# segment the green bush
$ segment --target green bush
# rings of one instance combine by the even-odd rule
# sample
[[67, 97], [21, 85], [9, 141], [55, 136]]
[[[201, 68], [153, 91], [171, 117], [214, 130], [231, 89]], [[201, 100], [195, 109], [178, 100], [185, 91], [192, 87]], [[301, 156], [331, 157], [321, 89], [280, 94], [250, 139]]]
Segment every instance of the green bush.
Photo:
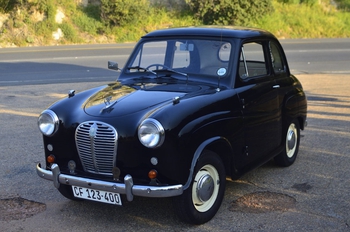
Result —
[[45, 36], [51, 36], [52, 32], [56, 30], [57, 30], [58, 27], [56, 23], [54, 24], [51, 23], [46, 20], [42, 21], [41, 21], [34, 24], [34, 30], [36, 35], [47, 37]]
[[350, 0], [338, 0], [336, 1], [339, 9], [344, 9], [342, 10], [350, 11]]
[[82, 7], [73, 15], [72, 16], [72, 21], [80, 30], [88, 33], [92, 35], [96, 35], [97, 34], [102, 30], [103, 26], [102, 22], [100, 20], [100, 7], [95, 5], [89, 5], [86, 7]]
[[278, 0], [278, 2], [289, 4], [300, 4], [301, 0]]
[[13, 10], [16, 5], [18, 4], [19, 0], [0, 0], [0, 13], [7, 13]]
[[263, 15], [268, 13], [272, 11], [273, 7], [272, 6], [271, 0], [262, 0], [258, 1], [252, 0], [185, 0], [195, 16], [205, 24], [236, 25], [247, 25], [252, 20], [259, 18]]
[[316, 4], [318, 4], [318, 0], [280, 0], [278, 1], [283, 3], [290, 4], [304, 4], [312, 6]]
[[38, 7], [38, 9], [46, 15], [46, 17], [44, 20], [37, 23], [34, 26], [36, 34], [46, 36], [56, 30], [58, 29], [57, 24], [55, 21], [55, 17], [57, 9], [56, 5], [54, 0], [36, 0], [31, 3]]
[[149, 8], [149, 0], [137, 0], [139, 1], [131, 0], [101, 0], [101, 19], [109, 26], [124, 26], [128, 24], [133, 24], [137, 23], [142, 20], [142, 17], [147, 15], [147, 12]]
[[67, 40], [69, 42], [77, 43], [81, 42], [76, 31], [72, 25], [66, 22], [64, 22], [58, 27], [60, 27], [64, 35], [65, 40]]

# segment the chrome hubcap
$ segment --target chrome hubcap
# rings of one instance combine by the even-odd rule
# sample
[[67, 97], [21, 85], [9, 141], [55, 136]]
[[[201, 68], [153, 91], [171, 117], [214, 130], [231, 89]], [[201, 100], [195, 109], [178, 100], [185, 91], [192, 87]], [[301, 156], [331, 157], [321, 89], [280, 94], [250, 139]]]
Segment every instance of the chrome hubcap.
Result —
[[296, 148], [297, 140], [297, 128], [296, 128], [294, 123], [293, 123], [289, 126], [286, 139], [286, 151], [288, 158], [292, 158], [294, 156]]
[[199, 199], [204, 202], [209, 200], [212, 195], [214, 191], [214, 185], [213, 178], [209, 175], [205, 175], [200, 178], [200, 179], [197, 186], [197, 194]]
[[293, 149], [293, 148], [295, 145], [295, 135], [294, 131], [290, 131], [288, 135], [287, 142], [288, 140], [287, 144], [288, 142], [288, 148], [289, 150]]
[[195, 208], [200, 212], [205, 212], [209, 210], [214, 204], [217, 198], [219, 191], [220, 183], [219, 174], [214, 166], [208, 164], [202, 167], [197, 173], [194, 179], [192, 189], [192, 201]]

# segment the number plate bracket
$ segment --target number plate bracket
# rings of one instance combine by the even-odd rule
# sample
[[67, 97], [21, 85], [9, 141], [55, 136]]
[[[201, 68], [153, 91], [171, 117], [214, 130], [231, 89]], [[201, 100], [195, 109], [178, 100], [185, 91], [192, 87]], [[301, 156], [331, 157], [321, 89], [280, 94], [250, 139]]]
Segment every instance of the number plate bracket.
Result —
[[72, 190], [75, 197], [88, 200], [100, 202], [110, 204], [118, 205], [122, 205], [122, 202], [119, 193], [115, 193], [106, 191], [96, 190], [88, 188], [80, 187], [76, 186], [72, 186]]

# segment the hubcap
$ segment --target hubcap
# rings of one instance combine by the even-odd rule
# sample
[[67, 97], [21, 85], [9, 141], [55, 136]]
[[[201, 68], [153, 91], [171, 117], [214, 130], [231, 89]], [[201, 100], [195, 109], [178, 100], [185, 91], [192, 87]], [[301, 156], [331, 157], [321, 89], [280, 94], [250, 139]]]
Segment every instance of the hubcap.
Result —
[[213, 193], [214, 189], [214, 185], [213, 178], [209, 175], [205, 175], [200, 178], [200, 179], [197, 186], [197, 193], [199, 200], [203, 201], [204, 202], [209, 200]]
[[295, 145], [295, 135], [294, 131], [290, 131], [288, 135], [287, 142], [288, 140], [287, 144], [288, 142], [288, 148], [289, 150], [293, 149], [293, 148]]
[[220, 184], [219, 174], [214, 166], [210, 165], [205, 165], [198, 171], [193, 181], [192, 192], [192, 201], [195, 208], [200, 212], [205, 212], [209, 210], [214, 204], [217, 198], [219, 190]]
[[286, 151], [288, 158], [292, 158], [294, 156], [296, 148], [297, 140], [297, 130], [295, 126], [296, 125], [292, 123], [289, 127], [288, 130], [286, 140]]

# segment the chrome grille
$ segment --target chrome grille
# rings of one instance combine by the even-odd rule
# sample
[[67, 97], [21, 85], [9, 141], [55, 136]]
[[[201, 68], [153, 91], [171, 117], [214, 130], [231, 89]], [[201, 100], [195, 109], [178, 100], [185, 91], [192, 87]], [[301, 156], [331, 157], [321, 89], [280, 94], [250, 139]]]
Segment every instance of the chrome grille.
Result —
[[117, 144], [118, 136], [117, 132], [114, 127], [108, 124], [101, 122], [93, 121], [89, 121], [80, 124], [77, 128], [75, 134], [76, 144], [79, 156], [82, 164], [85, 171], [97, 174], [112, 175], [112, 170], [115, 165], [116, 159]]

